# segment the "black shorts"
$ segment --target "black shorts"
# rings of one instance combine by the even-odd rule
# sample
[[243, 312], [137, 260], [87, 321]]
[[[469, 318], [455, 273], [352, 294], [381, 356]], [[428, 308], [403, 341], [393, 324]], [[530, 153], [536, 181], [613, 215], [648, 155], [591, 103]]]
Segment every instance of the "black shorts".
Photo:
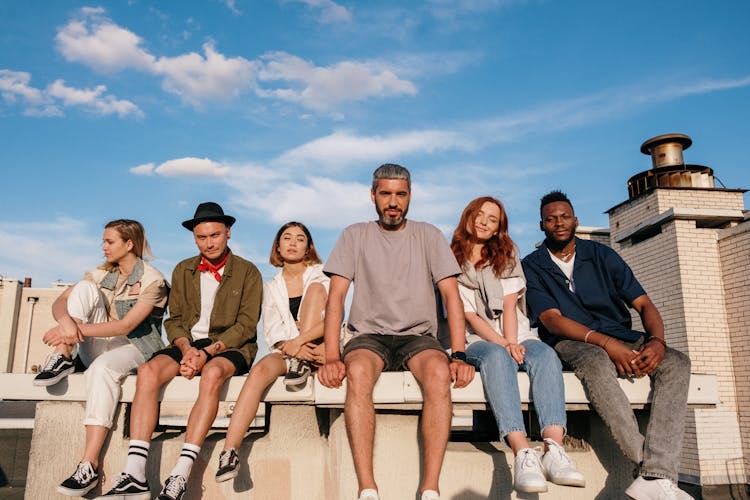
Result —
[[[230, 361], [235, 366], [235, 376], [239, 375], [243, 375], [248, 372], [249, 368], [247, 363], [243, 355], [239, 351], [230, 349], [213, 356], [214, 358], [221, 357]], [[156, 352], [151, 359], [159, 355], [165, 355], [173, 359], [176, 363], [180, 363], [182, 359], [182, 352], [178, 347], [171, 346]], [[213, 342], [208, 338], [191, 342], [191, 346], [200, 349], [208, 346]]]
[[437, 350], [443, 353], [448, 358], [447, 354], [435, 337], [428, 335], [394, 335], [372, 334], [360, 334], [355, 336], [345, 344], [343, 358], [350, 352], [357, 349], [367, 349], [377, 354], [384, 362], [384, 371], [404, 371], [408, 370], [407, 364], [410, 358], [419, 353], [426, 350]]

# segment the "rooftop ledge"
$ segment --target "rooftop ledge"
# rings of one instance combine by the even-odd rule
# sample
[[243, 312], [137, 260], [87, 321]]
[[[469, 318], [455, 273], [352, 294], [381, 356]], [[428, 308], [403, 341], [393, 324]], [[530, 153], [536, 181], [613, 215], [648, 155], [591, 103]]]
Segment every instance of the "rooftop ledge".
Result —
[[618, 244], [631, 239], [637, 240], [642, 239], [642, 237], [652, 233], [655, 228], [659, 227], [665, 223], [674, 220], [691, 220], [700, 221], [703, 227], [715, 227], [733, 221], [739, 222], [745, 219], [743, 210], [715, 209], [705, 209], [685, 208], [673, 207], [657, 215], [653, 216], [641, 223], [623, 232], [616, 235], [615, 240]]
[[[54, 386], [46, 387], [32, 386], [33, 374], [1, 373], [0, 378], [0, 400], [49, 401], [86, 401], [85, 379], [83, 374], [73, 374]], [[315, 377], [311, 377], [303, 389], [296, 392], [287, 391], [281, 376], [265, 393], [264, 402], [280, 404], [307, 404], [326, 407], [343, 407], [346, 391], [346, 379], [340, 388], [331, 389], [320, 384]], [[381, 408], [393, 407], [398, 408], [419, 407], [422, 402], [422, 393], [411, 372], [388, 372], [381, 375], [374, 389], [373, 396], [374, 403]], [[688, 404], [694, 407], [704, 406], [709, 407], [719, 404], [718, 385], [716, 375], [692, 374], [689, 387]], [[161, 401], [180, 402], [193, 402], [197, 397], [199, 380], [177, 377], [166, 385], [161, 394]], [[650, 402], [652, 394], [649, 377], [638, 379], [619, 379], [620, 384], [634, 407], [641, 407]], [[588, 410], [588, 399], [580, 382], [572, 372], [564, 372], [565, 398], [569, 410]], [[468, 387], [451, 390], [454, 405], [482, 405], [486, 403], [481, 379], [478, 374]], [[231, 377], [221, 393], [221, 401], [235, 402], [247, 377]], [[529, 378], [524, 371], [517, 374], [522, 404], [527, 405], [531, 402]], [[124, 381], [121, 402], [132, 402], [135, 391], [135, 375], [130, 375]]]

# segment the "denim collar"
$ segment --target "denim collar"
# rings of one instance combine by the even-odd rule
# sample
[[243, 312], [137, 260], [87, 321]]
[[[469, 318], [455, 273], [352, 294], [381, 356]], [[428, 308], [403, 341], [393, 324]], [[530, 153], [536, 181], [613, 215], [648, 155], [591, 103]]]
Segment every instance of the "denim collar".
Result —
[[[144, 264], [142, 259], [138, 257], [132, 271], [127, 280], [127, 285], [132, 286], [141, 280], [144, 272]], [[101, 288], [104, 288], [110, 290], [114, 290], [120, 275], [119, 269], [114, 271], [108, 272], [99, 284]]]

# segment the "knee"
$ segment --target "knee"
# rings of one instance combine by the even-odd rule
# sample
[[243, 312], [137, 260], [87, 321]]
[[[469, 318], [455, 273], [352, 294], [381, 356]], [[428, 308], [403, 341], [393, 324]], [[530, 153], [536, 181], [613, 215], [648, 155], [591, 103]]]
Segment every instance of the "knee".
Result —
[[676, 349], [667, 348], [665, 355], [659, 367], [660, 370], [672, 372], [685, 378], [689, 378], [691, 370], [691, 362], [689, 357], [680, 351], [674, 350]]
[[137, 370], [137, 376], [136, 383], [137, 389], [146, 388], [153, 388], [158, 386], [158, 372], [150, 362], [148, 362], [139, 366]]
[[538, 350], [534, 357], [528, 359], [529, 363], [536, 369], [540, 369], [556, 371], [562, 371], [562, 364], [556, 352], [551, 348], [543, 344]]
[[220, 388], [227, 377], [226, 376], [224, 371], [221, 367], [209, 364], [202, 369], [200, 376], [200, 384], [199, 388], [204, 390], [207, 389], [212, 390]]
[[305, 296], [305, 299], [309, 301], [320, 301], [325, 302], [327, 298], [327, 293], [325, 287], [320, 283], [313, 283], [308, 286]]
[[446, 388], [450, 386], [451, 376], [449, 365], [442, 357], [435, 357], [427, 362], [421, 371], [421, 385], [424, 387], [423, 390], [428, 390], [431, 388]]

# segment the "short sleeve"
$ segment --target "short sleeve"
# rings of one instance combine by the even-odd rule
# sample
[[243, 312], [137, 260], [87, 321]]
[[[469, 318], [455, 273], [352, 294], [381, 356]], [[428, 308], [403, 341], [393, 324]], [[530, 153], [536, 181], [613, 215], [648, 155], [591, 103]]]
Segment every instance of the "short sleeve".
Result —
[[141, 291], [138, 297], [138, 302], [145, 303], [160, 308], [164, 308], [167, 303], [167, 296], [168, 296], [166, 283], [164, 279], [159, 279], [150, 284], [145, 290]]
[[508, 295], [514, 293], [518, 293], [521, 297], [526, 289], [525, 279], [519, 276], [514, 276], [516, 277], [502, 278], [501, 281], [504, 295]]
[[630, 307], [633, 301], [640, 296], [646, 294], [646, 292], [635, 277], [631, 269], [621, 256], [614, 251], [610, 249], [605, 259], [605, 264], [609, 273], [613, 280], [619, 297]]
[[355, 267], [356, 263], [355, 259], [356, 249], [355, 226], [348, 226], [342, 233], [336, 243], [322, 271], [328, 276], [335, 275], [341, 276], [351, 281], [354, 279]]
[[426, 224], [426, 230], [429, 234], [427, 241], [430, 254], [429, 256], [430, 268], [434, 283], [437, 283], [445, 278], [461, 274], [461, 269], [447, 241], [441, 232], [434, 226]]

